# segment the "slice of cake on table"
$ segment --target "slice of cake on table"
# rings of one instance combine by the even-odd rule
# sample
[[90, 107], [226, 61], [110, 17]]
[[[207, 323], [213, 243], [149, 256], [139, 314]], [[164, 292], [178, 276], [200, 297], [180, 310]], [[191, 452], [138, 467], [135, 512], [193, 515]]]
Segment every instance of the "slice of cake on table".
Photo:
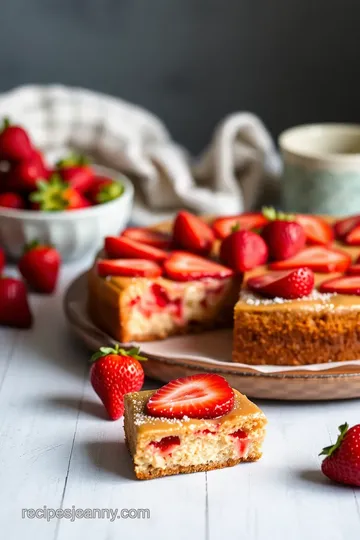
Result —
[[256, 461], [261, 457], [263, 440], [265, 435], [266, 418], [260, 409], [239, 392], [231, 388], [225, 379], [215, 374], [200, 374], [172, 381], [157, 391], [145, 391], [126, 394], [124, 400], [125, 406], [124, 427], [127, 444], [134, 463], [135, 473], [138, 479], [148, 479], [176, 474], [211, 470], [235, 465], [243, 461]]

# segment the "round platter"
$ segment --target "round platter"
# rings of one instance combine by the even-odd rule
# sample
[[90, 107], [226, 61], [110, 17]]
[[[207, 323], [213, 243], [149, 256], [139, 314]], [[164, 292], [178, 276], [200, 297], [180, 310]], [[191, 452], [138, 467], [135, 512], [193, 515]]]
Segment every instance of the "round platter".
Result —
[[[154, 379], [166, 382], [176, 378], [203, 372], [212, 372], [224, 375], [232, 386], [250, 397], [267, 399], [290, 400], [334, 400], [360, 397], [360, 366], [348, 363], [324, 368], [318, 365], [314, 371], [298, 368], [273, 372], [263, 372], [253, 366], [247, 367], [231, 362], [232, 330], [218, 330], [201, 334], [175, 337], [160, 341], [140, 344], [142, 352], [149, 358], [143, 365], [146, 375]], [[95, 326], [88, 316], [86, 308], [87, 300], [87, 286], [86, 273], [73, 281], [66, 292], [64, 299], [64, 306], [66, 318], [71, 329], [92, 352], [101, 347], [115, 342], [110, 336]]]

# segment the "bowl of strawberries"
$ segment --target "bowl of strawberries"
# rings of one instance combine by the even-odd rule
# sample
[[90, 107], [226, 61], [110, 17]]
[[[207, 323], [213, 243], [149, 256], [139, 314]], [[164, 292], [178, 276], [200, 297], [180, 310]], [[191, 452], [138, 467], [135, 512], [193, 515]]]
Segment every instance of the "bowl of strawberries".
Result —
[[34, 147], [28, 134], [20, 125], [11, 125], [6, 119], [0, 132], [0, 243], [11, 258], [19, 258], [23, 251], [24, 246], [35, 240], [43, 244], [54, 246], [59, 252], [63, 260], [77, 259], [90, 252], [95, 252], [102, 243], [104, 236], [120, 233], [128, 222], [132, 208], [134, 189], [132, 184], [127, 177], [109, 168], [92, 164], [83, 156], [74, 153], [59, 160], [54, 165], [47, 162], [41, 151]]

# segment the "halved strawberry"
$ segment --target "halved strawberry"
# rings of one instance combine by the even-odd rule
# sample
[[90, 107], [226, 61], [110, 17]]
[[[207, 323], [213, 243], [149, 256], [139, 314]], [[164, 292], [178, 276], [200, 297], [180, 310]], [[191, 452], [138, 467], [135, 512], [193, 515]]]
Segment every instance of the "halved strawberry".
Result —
[[171, 418], [198, 418], [202, 419], [219, 417], [231, 411], [234, 406], [234, 393], [232, 389], [224, 378], [215, 374], [199, 374], [174, 380], [170, 382], [161, 388], [152, 395], [146, 405], [146, 413], [152, 416]]
[[358, 263], [350, 266], [347, 270], [347, 274], [350, 275], [360, 276], [360, 264]]
[[226, 267], [202, 257], [185, 252], [178, 251], [172, 253], [168, 259], [164, 263], [164, 269], [167, 276], [176, 281], [186, 281], [197, 280], [205, 278], [227, 278], [233, 276], [233, 271]]
[[354, 246], [360, 245], [360, 223], [359, 225], [355, 226], [345, 237], [343, 241], [348, 245], [356, 245]]
[[97, 263], [97, 270], [99, 275], [103, 277], [110, 276], [146, 277], [150, 278], [159, 277], [162, 273], [161, 267], [155, 262], [144, 259], [100, 259]]
[[179, 211], [175, 219], [173, 229], [173, 239], [174, 245], [178, 248], [187, 250], [194, 253], [206, 255], [211, 249], [214, 239], [214, 234], [211, 228], [200, 218], [186, 211]]
[[140, 227], [129, 227], [122, 232], [121, 236], [126, 237], [141, 243], [162, 249], [169, 249], [171, 241], [170, 235], [163, 232]]
[[270, 270], [281, 270], [299, 268], [305, 266], [316, 272], [328, 273], [331, 272], [343, 272], [351, 265], [351, 257], [346, 253], [342, 251], [321, 246], [315, 246], [306, 248], [291, 258], [283, 261], [277, 261], [269, 265]]
[[342, 219], [338, 221], [334, 224], [334, 231], [337, 239], [344, 240], [347, 235], [356, 227], [360, 224], [360, 215], [355, 215], [347, 218]]
[[305, 214], [295, 214], [295, 220], [303, 227], [306, 237], [307, 243], [314, 245], [327, 245], [333, 240], [334, 234], [332, 228], [322, 217]]
[[272, 272], [250, 278], [247, 282], [247, 286], [252, 290], [264, 296], [272, 298], [278, 297], [288, 299], [295, 299], [307, 296], [311, 293], [314, 287], [314, 275], [312, 269], [305, 267], [304, 267], [293, 270], [281, 272]]
[[345, 276], [336, 278], [326, 281], [321, 284], [319, 288], [320, 292], [328, 293], [332, 293], [360, 295], [360, 276]]
[[229, 235], [233, 230], [235, 226], [240, 230], [258, 229], [263, 227], [268, 221], [266, 217], [262, 213], [258, 212], [251, 212], [233, 216], [221, 217], [217, 218], [212, 224], [213, 231], [218, 238], [222, 239]]
[[125, 237], [117, 237], [109, 236], [105, 238], [105, 250], [110, 258], [135, 258], [146, 259], [156, 261], [162, 261], [168, 257], [168, 254], [164, 251], [156, 248]]

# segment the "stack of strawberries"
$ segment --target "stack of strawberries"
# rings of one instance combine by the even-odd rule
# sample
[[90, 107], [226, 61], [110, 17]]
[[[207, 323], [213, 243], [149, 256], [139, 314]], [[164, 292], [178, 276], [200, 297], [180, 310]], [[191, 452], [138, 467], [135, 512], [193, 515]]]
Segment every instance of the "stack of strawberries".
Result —
[[19, 210], [23, 209], [47, 211], [57, 211], [81, 209], [111, 201], [121, 196], [124, 190], [123, 184], [105, 176], [98, 176], [86, 158], [80, 155], [73, 155], [61, 160], [53, 167], [46, 163], [43, 155], [38, 149], [34, 147], [27, 132], [21, 126], [13, 125], [6, 119], [0, 133], [0, 206]]

